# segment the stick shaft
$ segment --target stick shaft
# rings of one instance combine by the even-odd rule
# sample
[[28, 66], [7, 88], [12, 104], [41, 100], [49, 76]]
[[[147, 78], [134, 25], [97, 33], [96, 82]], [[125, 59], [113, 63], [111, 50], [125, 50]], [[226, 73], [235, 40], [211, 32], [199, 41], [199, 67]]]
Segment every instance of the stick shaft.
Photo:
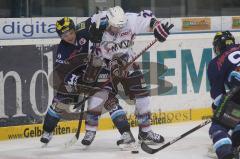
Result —
[[142, 150], [148, 153], [153, 154], [173, 144], [179, 140], [194, 132], [199, 129], [208, 124], [211, 122], [211, 119], [209, 119], [207, 120], [193, 128], [177, 137], [170, 141], [160, 147], [155, 149], [151, 148], [143, 142], [142, 142], [141, 146]]
[[[124, 71], [128, 69], [129, 65], [130, 66], [141, 56], [151, 47], [157, 42], [157, 39], [155, 39], [147, 45], [142, 51], [129, 62], [128, 62], [124, 68]], [[87, 97], [83, 99], [84, 100], [79, 103], [81, 104], [76, 104], [74, 107], [74, 109], [77, 108], [83, 104], [81, 103], [86, 103], [84, 102], [90, 98], [88, 97]], [[109, 79], [102, 84], [100, 88], [102, 88], [108, 84], [110, 83], [111, 79], [111, 78]]]

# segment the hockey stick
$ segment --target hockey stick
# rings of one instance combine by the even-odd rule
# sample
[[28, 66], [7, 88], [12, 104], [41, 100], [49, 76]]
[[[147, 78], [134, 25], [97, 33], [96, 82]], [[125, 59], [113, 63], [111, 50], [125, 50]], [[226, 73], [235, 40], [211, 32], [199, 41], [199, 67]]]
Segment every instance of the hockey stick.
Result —
[[[141, 56], [151, 47], [159, 40], [155, 39], [147, 45], [142, 51], [129, 62], [126, 64], [126, 66], [122, 69], [125, 71], [127, 70], [129, 66], [130, 66]], [[74, 106], [74, 109], [80, 107], [84, 102], [85, 104], [85, 101], [89, 99], [89, 95], [88, 97], [84, 98], [83, 101], [82, 101]], [[108, 84], [111, 80], [112, 79], [108, 79], [107, 81], [102, 84], [100, 88], [102, 88]]]
[[[65, 143], [65, 147], [69, 147], [75, 144], [77, 141], [79, 137], [81, 127], [84, 111], [85, 104], [86, 100], [87, 100], [91, 97], [89, 95], [88, 97], [84, 97], [84, 99], [80, 102], [74, 106], [74, 109], [80, 107], [81, 105], [81, 111], [79, 121], [78, 127], [75, 135], [69, 142]], [[141, 52], [128, 63], [126, 65], [124, 68], [124, 70], [127, 70], [129, 66], [133, 64], [136, 60], [137, 59], [141, 56], [151, 47], [159, 40], [155, 39], [147, 45]], [[108, 84], [111, 80], [111, 79], [110, 77], [107, 81], [102, 84], [100, 88], [102, 88]]]
[[143, 142], [142, 141], [141, 146], [142, 150], [150, 154], [153, 154], [171, 145], [181, 139], [192, 133], [197, 130], [210, 123], [211, 121], [211, 119], [209, 119], [207, 120], [193, 128], [179, 136], [168, 142], [160, 147], [155, 149], [151, 148], [146, 144]]
[[[65, 142], [65, 147], [67, 148], [75, 144], [79, 138], [81, 128], [84, 114], [85, 102], [84, 103], [80, 102], [82, 106], [81, 107], [80, 117], [79, 118], [77, 130], [74, 136], [71, 140], [66, 143]], [[84, 96], [83, 101], [86, 101], [85, 98], [88, 98]]]

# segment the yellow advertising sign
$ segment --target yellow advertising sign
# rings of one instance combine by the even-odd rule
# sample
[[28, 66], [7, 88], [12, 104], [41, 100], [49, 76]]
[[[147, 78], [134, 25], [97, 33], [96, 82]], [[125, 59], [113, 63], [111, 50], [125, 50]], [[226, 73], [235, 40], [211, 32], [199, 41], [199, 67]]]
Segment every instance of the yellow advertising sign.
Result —
[[211, 19], [209, 18], [183, 18], [182, 21], [182, 30], [185, 31], [189, 31], [204, 30], [210, 30], [211, 28]]
[[232, 29], [240, 29], [240, 16], [236, 17], [232, 17]]
[[[197, 108], [199, 109], [194, 109], [180, 110], [165, 112], [153, 112], [151, 116], [151, 123], [152, 125], [156, 125], [170, 123], [171, 123], [200, 120], [204, 120], [211, 117], [212, 113], [211, 108]], [[0, 141], [3, 140], [7, 140], [20, 139], [27, 138], [40, 137], [42, 134], [42, 124], [35, 124], [31, 125], [22, 125], [18, 126], [0, 127]], [[66, 121], [64, 122], [60, 122], [57, 127], [53, 130], [54, 135], [60, 135], [64, 134], [75, 133], [77, 129], [78, 123], [78, 121]], [[98, 129], [100, 130], [104, 130], [115, 129], [115, 127], [112, 122], [110, 118], [101, 118], [100, 121]], [[139, 124], [136, 118], [132, 113], [128, 117], [128, 121], [131, 127], [135, 127]], [[81, 128], [81, 132], [84, 132], [85, 126], [84, 121], [83, 124]]]

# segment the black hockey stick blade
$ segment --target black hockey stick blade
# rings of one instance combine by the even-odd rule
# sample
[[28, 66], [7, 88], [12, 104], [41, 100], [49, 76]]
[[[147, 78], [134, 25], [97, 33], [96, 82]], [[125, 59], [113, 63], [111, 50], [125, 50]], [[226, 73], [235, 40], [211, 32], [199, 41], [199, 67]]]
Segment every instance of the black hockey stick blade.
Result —
[[185, 137], [190, 134], [206, 125], [211, 122], [211, 119], [209, 119], [207, 120], [193, 128], [179, 136], [168, 142], [160, 147], [155, 149], [148, 146], [148, 145], [143, 142], [142, 141], [141, 146], [142, 150], [150, 154], [153, 154], [171, 145], [181, 139]]

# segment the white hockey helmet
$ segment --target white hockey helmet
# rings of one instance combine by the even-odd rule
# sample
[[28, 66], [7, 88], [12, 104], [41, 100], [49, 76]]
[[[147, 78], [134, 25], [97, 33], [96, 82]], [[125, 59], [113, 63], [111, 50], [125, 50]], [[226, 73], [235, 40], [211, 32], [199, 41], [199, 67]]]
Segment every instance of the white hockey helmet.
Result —
[[107, 13], [107, 16], [109, 25], [114, 27], [121, 28], [125, 25], [127, 21], [127, 17], [126, 17], [124, 12], [122, 8], [119, 6], [115, 6], [117, 7], [109, 8], [109, 9]]

